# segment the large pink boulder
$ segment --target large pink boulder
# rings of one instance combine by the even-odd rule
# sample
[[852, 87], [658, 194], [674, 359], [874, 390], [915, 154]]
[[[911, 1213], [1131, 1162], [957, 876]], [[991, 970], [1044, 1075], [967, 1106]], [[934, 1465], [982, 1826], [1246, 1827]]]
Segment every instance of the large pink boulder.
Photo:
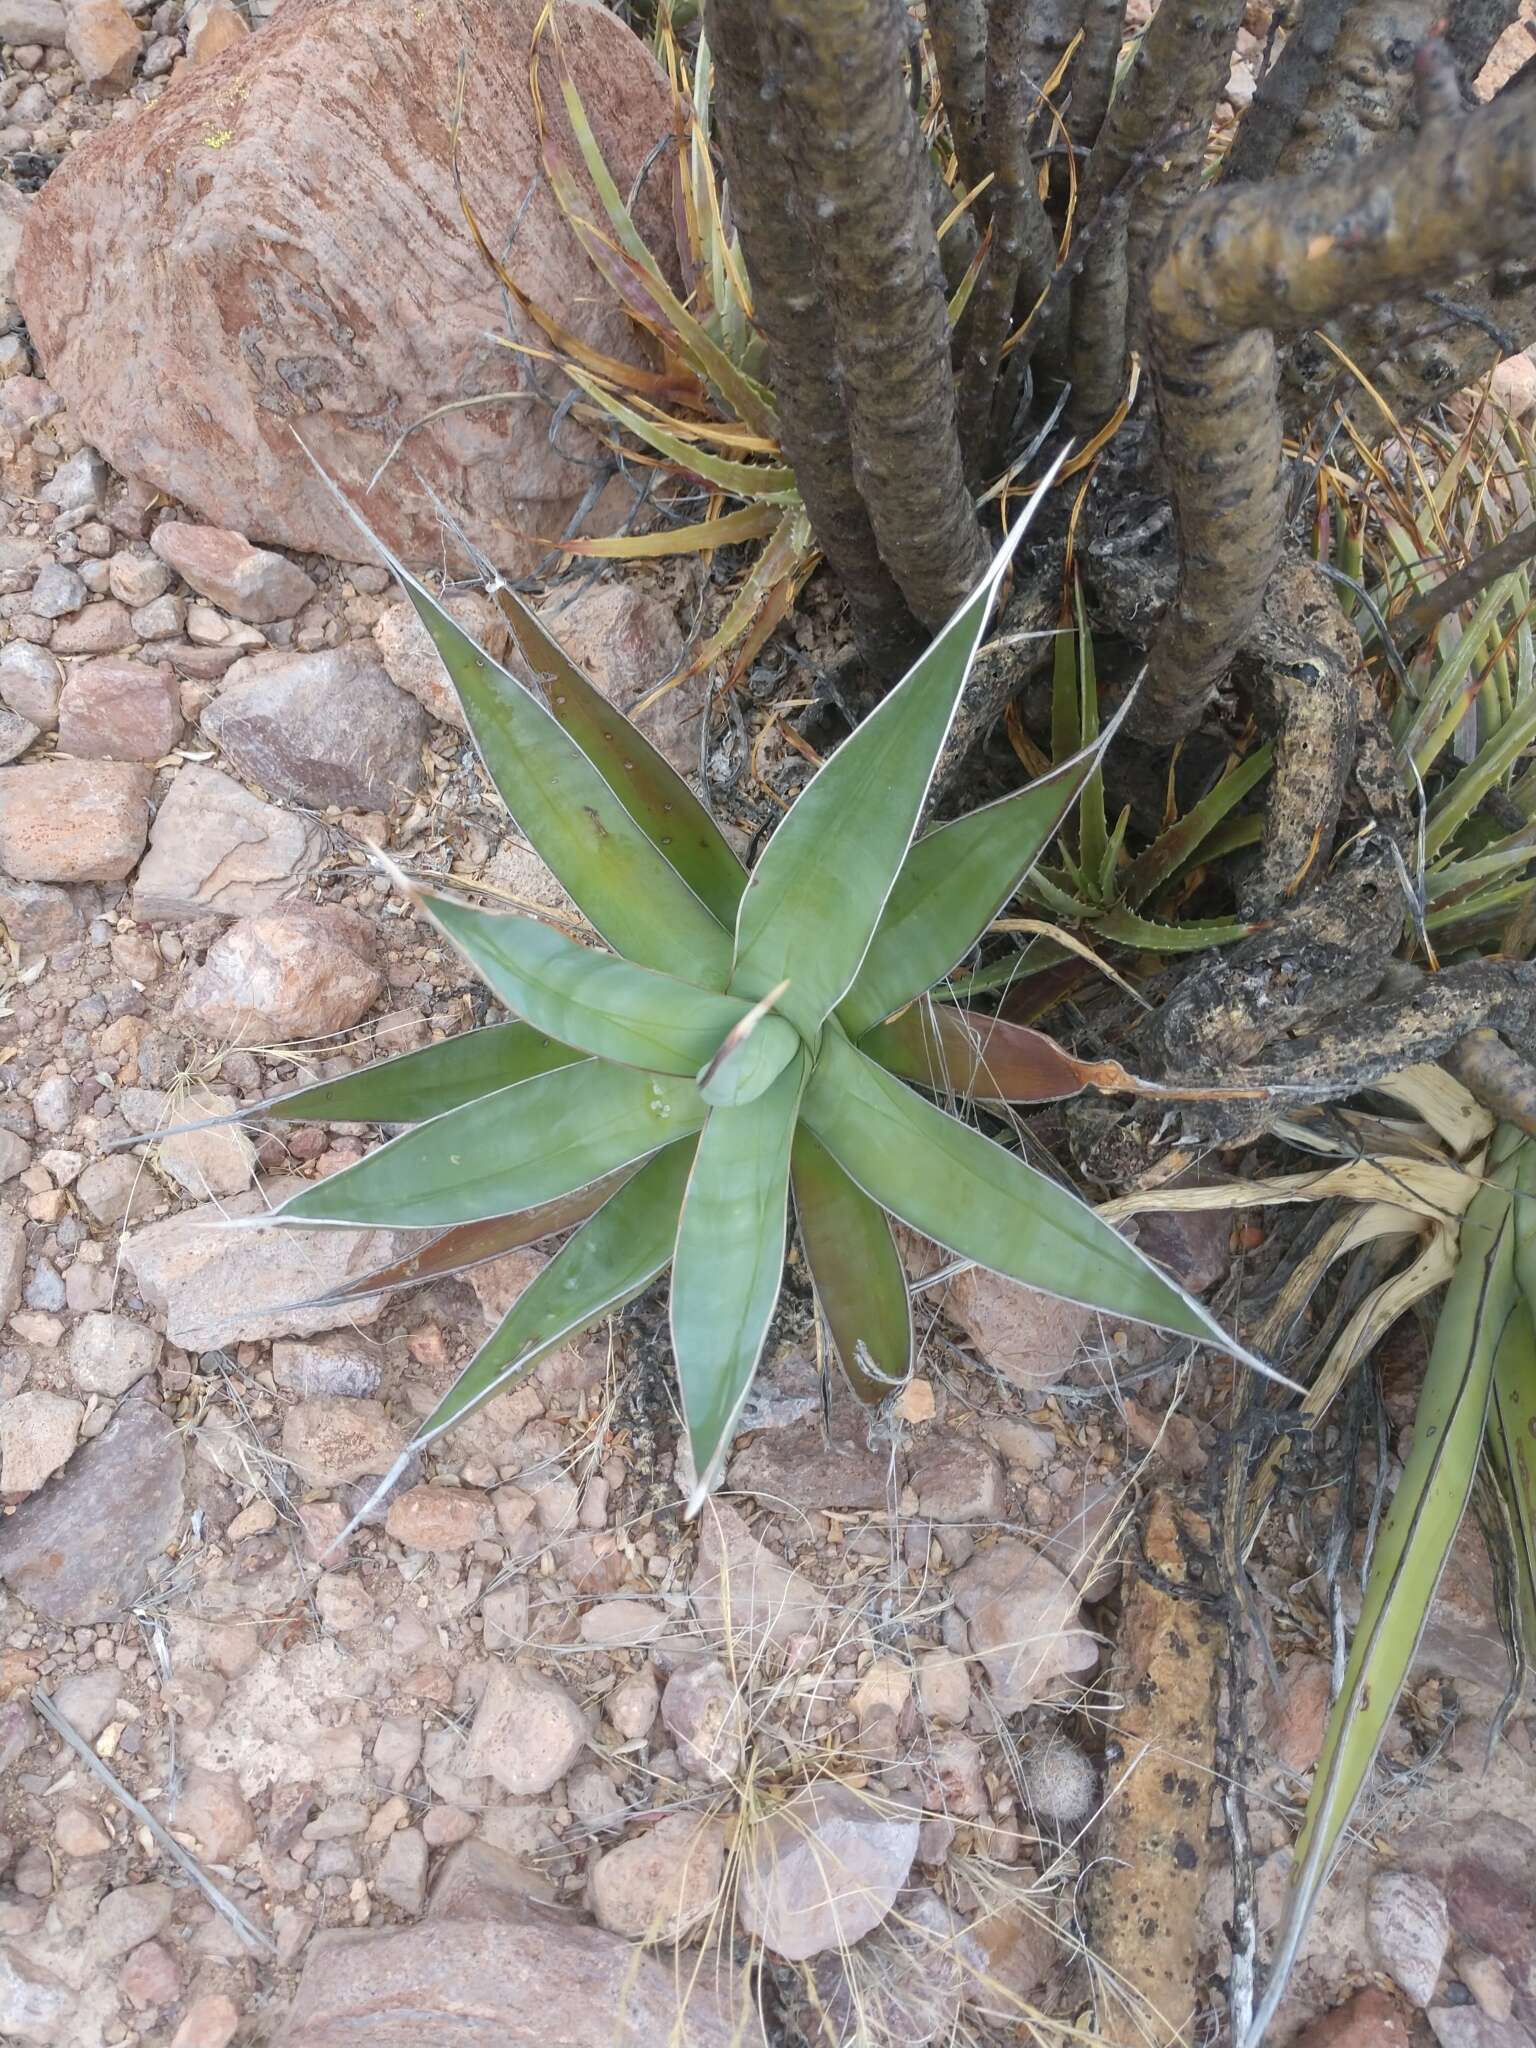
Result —
[[[534, 390], [535, 370], [492, 337], [509, 334], [507, 306], [466, 229], [452, 180], [452, 130], [461, 54], [467, 59], [460, 145], [464, 188], [490, 242], [527, 298], [599, 350], [639, 360], [635, 332], [576, 244], [542, 178], [529, 78], [530, 50], [544, 0], [289, 0], [270, 24], [203, 67], [188, 67], [158, 102], [86, 140], [27, 210], [16, 287], [36, 347], [77, 428], [121, 471], [156, 486], [209, 522], [259, 540], [359, 561], [369, 550], [306, 460], [294, 430], [346, 492], [359, 499], [400, 433], [433, 409], [474, 394]], [[366, 506], [368, 518], [405, 554], [424, 563], [442, 559], [434, 490], [499, 567], [524, 570], [575, 513], [594, 471], [550, 446], [551, 408], [536, 396], [453, 412], [413, 434]], [[674, 125], [668, 86], [639, 39], [595, 0], [558, 0], [558, 30], [598, 138], [625, 192]], [[638, 217], [648, 241], [666, 259], [671, 166], [663, 160], [647, 176]], [[547, 119], [564, 124], [558, 80], [546, 37], [542, 85]], [[559, 431], [560, 449], [589, 458], [601, 452], [592, 436], [568, 419]], [[543, 335], [514, 309], [510, 335], [542, 347]], [[537, 383], [558, 401], [563, 381], [540, 368]], [[628, 496], [613, 492], [607, 530], [622, 516]]]

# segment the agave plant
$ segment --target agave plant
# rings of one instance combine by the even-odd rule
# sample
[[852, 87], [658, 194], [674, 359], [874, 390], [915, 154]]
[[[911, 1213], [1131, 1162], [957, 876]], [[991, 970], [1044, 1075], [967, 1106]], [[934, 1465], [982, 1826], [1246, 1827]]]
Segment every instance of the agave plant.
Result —
[[1055, 1295], [1217, 1345], [1268, 1372], [1191, 1297], [1067, 1189], [907, 1084], [1000, 1101], [1074, 1093], [1086, 1072], [1037, 1034], [922, 1002], [1018, 886], [1094, 767], [1095, 748], [981, 811], [915, 837], [934, 770], [1022, 522], [969, 601], [895, 689], [808, 782], [749, 877], [701, 801], [565, 656], [510, 590], [498, 593], [545, 695], [523, 686], [471, 641], [421, 583], [385, 554], [439, 650], [487, 768], [524, 831], [610, 950], [598, 950], [527, 917], [495, 913], [422, 889], [410, 893], [517, 1019], [277, 1099], [268, 1113], [412, 1125], [356, 1164], [302, 1191], [275, 1213], [277, 1224], [432, 1230], [440, 1234], [411, 1258], [351, 1285], [348, 1298], [458, 1270], [512, 1247], [572, 1230], [426, 1424], [417, 1443], [432, 1439], [671, 1268], [671, 1328], [697, 1507], [718, 1474], [760, 1357], [781, 1286], [790, 1191], [807, 1264], [838, 1358], [858, 1394], [875, 1403], [903, 1382], [913, 1358], [908, 1293], [889, 1218], [894, 1216], [962, 1257]]

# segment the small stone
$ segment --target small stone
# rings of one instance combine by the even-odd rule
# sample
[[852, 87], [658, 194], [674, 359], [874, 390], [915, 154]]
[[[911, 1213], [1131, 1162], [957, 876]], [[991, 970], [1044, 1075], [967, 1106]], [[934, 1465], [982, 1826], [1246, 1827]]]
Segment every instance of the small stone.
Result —
[[1034, 1998], [1055, 1960], [1056, 1942], [1038, 1914], [1022, 1905], [1009, 1903], [970, 1922], [959, 1939], [959, 1953], [966, 1970], [964, 2001], [986, 2013], [1010, 2012]]
[[97, 660], [81, 664], [72, 673], [59, 701], [58, 729], [60, 750], [79, 757], [129, 761], [156, 761], [171, 751], [183, 727], [175, 672], [167, 665], [155, 667], [129, 660]]
[[222, 1993], [210, 1993], [197, 1998], [188, 2008], [171, 2042], [171, 2048], [228, 2048], [240, 2024], [239, 2010], [231, 1999]]
[[380, 1353], [363, 1339], [343, 1336], [317, 1341], [280, 1340], [272, 1346], [272, 1372], [277, 1386], [300, 1397], [370, 1398], [377, 1393], [382, 1377]]
[[163, 1690], [162, 1697], [167, 1711], [173, 1713], [193, 1731], [204, 1732], [213, 1725], [228, 1689], [226, 1681], [219, 1673], [179, 1665]]
[[1345, 2003], [1312, 2021], [1294, 2037], [1292, 2048], [1409, 2048], [1409, 2028], [1401, 2008], [1389, 1995], [1372, 1987], [1359, 1991]]
[[473, 1770], [491, 1775], [516, 1798], [532, 1797], [549, 1791], [577, 1761], [587, 1744], [587, 1723], [579, 1706], [561, 1686], [537, 1673], [505, 1664], [494, 1667], [472, 1726], [469, 1744]]
[[923, 1653], [917, 1663], [917, 1685], [919, 1704], [924, 1716], [931, 1720], [955, 1726], [963, 1725], [969, 1714], [971, 1696], [969, 1674], [964, 1660], [946, 1648]]
[[0, 1320], [8, 1320], [21, 1303], [27, 1252], [25, 1226], [15, 1217], [0, 1217]]
[[741, 1854], [736, 1913], [744, 1931], [785, 1961], [799, 1961], [838, 1947], [847, 1948], [879, 1925], [893, 1906], [915, 1860], [919, 1829], [917, 1817], [894, 1812], [840, 1782], [822, 1781], [797, 1791], [773, 1816], [750, 1831]]
[[0, 1494], [34, 1493], [67, 1462], [75, 1447], [84, 1410], [82, 1403], [38, 1389], [17, 1394], [0, 1406]]
[[83, 1861], [105, 1853], [113, 1846], [113, 1837], [99, 1819], [82, 1807], [71, 1804], [62, 1809], [55, 1824], [55, 1840], [62, 1854]]
[[383, 1476], [405, 1448], [405, 1438], [378, 1401], [334, 1398], [316, 1398], [298, 1402], [283, 1415], [282, 1453], [309, 1486], [328, 1487], [369, 1476]]
[[0, 770], [0, 867], [16, 879], [49, 882], [114, 881], [125, 878], [143, 852], [147, 836], [150, 777], [143, 767], [134, 763], [58, 758]]
[[1514, 2009], [1514, 1991], [1500, 1962], [1494, 1956], [1465, 1953], [1457, 1957], [1457, 1974], [1471, 1992], [1479, 2007], [1490, 2018], [1500, 2022], [1509, 2021]]
[[661, 1719], [675, 1740], [683, 1767], [716, 1783], [729, 1783], [741, 1769], [745, 1744], [742, 1707], [739, 1687], [719, 1661], [682, 1667], [671, 1676], [661, 1697]]
[[1367, 1902], [1367, 1922], [1373, 1947], [1383, 1966], [1415, 2007], [1427, 2008], [1433, 1998], [1450, 1942], [1450, 1922], [1445, 1898], [1430, 1878], [1407, 1871], [1388, 1871], [1377, 1876], [1370, 1886]]
[[240, 772], [273, 795], [318, 807], [330, 804], [385, 812], [419, 787], [423, 774], [421, 751], [428, 729], [426, 715], [356, 643], [312, 654], [264, 653], [240, 661], [230, 670], [222, 692], [203, 714], [202, 726]]
[[589, 1880], [589, 1900], [596, 1923], [610, 1932], [645, 1943], [678, 1942], [709, 1917], [719, 1900], [724, 1870], [725, 1830], [718, 1824], [680, 1813], [666, 1816], [647, 1832], [626, 1840], [594, 1861]]
[[192, 1836], [200, 1854], [213, 1863], [229, 1865], [256, 1839], [254, 1816], [234, 1771], [217, 1771], [193, 1766], [186, 1774], [175, 1806], [174, 1830]]
[[50, 639], [50, 645], [54, 653], [61, 656], [104, 656], [129, 650], [137, 644], [130, 615], [125, 607], [116, 599], [107, 599], [92, 604], [56, 625]]
[[143, 1597], [153, 1566], [175, 1534], [182, 1512], [184, 1461], [179, 1433], [147, 1401], [123, 1400], [102, 1433], [79, 1448], [61, 1477], [0, 1522], [0, 1576], [26, 1604], [51, 1621], [86, 1626], [115, 1615]]
[[79, 1201], [89, 1216], [104, 1228], [135, 1220], [151, 1211], [156, 1204], [157, 1184], [141, 1163], [124, 1154], [115, 1154], [93, 1162], [83, 1170], [76, 1185]]
[[12, 46], [40, 45], [46, 48], [63, 48], [66, 40], [64, 10], [59, 0], [4, 0], [0, 7], [0, 43]]
[[[394, 684], [414, 697], [434, 718], [463, 730], [468, 728], [456, 693], [449, 681], [440, 655], [410, 601], [402, 600], [386, 608], [372, 630], [384, 669]], [[493, 601], [479, 590], [450, 594], [443, 605], [452, 617], [495, 661], [505, 661], [509, 642], [508, 626]]]
[[1000, 1461], [988, 1447], [968, 1437], [932, 1437], [912, 1461], [910, 1482], [916, 1497], [917, 1512], [924, 1518], [943, 1523], [993, 1521], [1002, 1515], [1006, 1502], [1006, 1484]]
[[1098, 1658], [1098, 1646], [1077, 1624], [1079, 1592], [1047, 1559], [1017, 1539], [1005, 1538], [977, 1555], [952, 1577], [951, 1586], [956, 1605], [968, 1624], [969, 1649], [985, 1664], [997, 1705], [1005, 1712], [1014, 1712], [1049, 1694], [1059, 1678], [1092, 1669]]
[[174, 2002], [180, 1995], [180, 1977], [173, 1957], [159, 1942], [151, 1941], [142, 1945], [130, 1955], [118, 1977], [118, 1988], [134, 2008], [140, 2010], [157, 2010]]
[[352, 1028], [384, 990], [374, 929], [359, 913], [330, 905], [296, 905], [240, 920], [213, 942], [203, 964], [183, 989], [180, 1011], [205, 1036], [223, 1041], [264, 1043], [325, 1036]]
[[[237, 532], [176, 521], [161, 521], [150, 538], [153, 551], [199, 594], [238, 619], [261, 625], [293, 618], [317, 593], [317, 586], [307, 574], [282, 554], [256, 547]], [[212, 6], [230, 9], [227, 0], [202, 0], [206, 17]], [[189, 42], [195, 32], [191, 18], [198, 8], [196, 0], [189, 14]]]
[[115, 1668], [98, 1668], [69, 1676], [59, 1683], [55, 1692], [55, 1705], [63, 1716], [87, 1742], [94, 1744], [118, 1712], [119, 1676]]
[[89, 1944], [96, 1957], [113, 1961], [159, 1935], [171, 1920], [175, 1905], [175, 1895], [170, 1886], [162, 1882], [151, 1882], [110, 1890], [100, 1902], [90, 1929]]
[[630, 1647], [654, 1641], [667, 1631], [667, 1616], [664, 1610], [652, 1603], [622, 1598], [597, 1602], [581, 1616], [579, 1631], [582, 1641], [600, 1648]]
[[130, 16], [117, 0], [70, 0], [66, 16], [65, 42], [89, 91], [106, 97], [127, 92], [141, 51], [141, 37]]
[[193, 919], [207, 912], [232, 917], [250, 916], [276, 907], [318, 866], [324, 851], [323, 833], [314, 822], [261, 800], [233, 779], [207, 764], [186, 762], [174, 778], [151, 828], [148, 850], [134, 883], [133, 914], [140, 921]]
[[194, 0], [186, 14], [187, 58], [193, 67], [202, 67], [250, 34], [250, 26], [230, 0]]
[[315, 1588], [316, 1608], [323, 1626], [341, 1635], [355, 1628], [366, 1626], [374, 1617], [374, 1604], [366, 1586], [354, 1576], [338, 1571], [328, 1571], [321, 1574]]
[[474, 1834], [476, 1824], [473, 1816], [458, 1808], [446, 1805], [434, 1805], [429, 1808], [422, 1822], [424, 1838], [432, 1848], [450, 1847], [467, 1840]]
[[422, 1485], [407, 1490], [391, 1503], [386, 1518], [386, 1535], [409, 1549], [437, 1552], [452, 1552], [493, 1536], [494, 1516], [489, 1495], [470, 1489]]
[[[239, 1195], [253, 1183], [256, 1153], [252, 1141], [235, 1122], [201, 1130], [175, 1133], [155, 1141], [152, 1154], [164, 1173], [181, 1189], [199, 1199]], [[187, 1095], [178, 1113], [189, 1120], [222, 1114], [235, 1108], [235, 1098], [204, 1089], [192, 1089]]]
[[971, 1267], [950, 1282], [943, 1296], [944, 1311], [963, 1329], [984, 1362], [1013, 1385], [1032, 1389], [1060, 1379], [1073, 1364], [1081, 1341], [1093, 1322], [1092, 1311], [1024, 1286], [979, 1267]]
[[822, 1596], [809, 1581], [776, 1558], [755, 1538], [739, 1513], [727, 1504], [709, 1501], [700, 1514], [701, 1532], [691, 1591], [696, 1617], [710, 1644], [729, 1642], [754, 1653], [769, 1645], [780, 1648], [818, 1628], [822, 1611]]
[[850, 1427], [839, 1428], [834, 1416], [834, 1432], [829, 1441], [819, 1414], [763, 1431], [733, 1456], [727, 1475], [730, 1490], [754, 1494], [767, 1505], [791, 1499], [799, 1508], [818, 1510], [878, 1510], [886, 1504], [890, 1476], [889, 1459], [860, 1441]]
[[659, 1708], [659, 1692], [654, 1674], [648, 1666], [622, 1678], [607, 1696], [605, 1703], [606, 1714], [615, 1729], [625, 1741], [639, 1741], [647, 1735], [656, 1719]]
[[380, 1894], [409, 1915], [418, 1917], [425, 1904], [429, 1852], [427, 1842], [419, 1829], [413, 1827], [397, 1831], [390, 1836], [375, 1874], [374, 1885]]
[[[32, 1149], [20, 1136], [10, 1130], [0, 1129], [0, 1183], [10, 1180], [25, 1170], [32, 1162]], [[9, 1314], [8, 1308], [2, 1313]], [[4, 1291], [0, 1290], [0, 1299]]]
[[168, 591], [174, 578], [171, 568], [149, 551], [140, 547], [132, 547], [118, 551], [112, 558], [109, 567], [109, 587], [111, 594], [132, 610], [149, 605]]
[[1496, 2021], [1473, 2004], [1432, 2009], [1426, 2016], [1440, 2048], [1536, 2048], [1536, 2039], [1528, 2029], [1514, 2020]]
[[392, 1717], [384, 1720], [373, 1745], [373, 1767], [393, 1793], [403, 1792], [421, 1758], [423, 1742], [423, 1722], [417, 1717]]
[[48, 953], [80, 937], [86, 924], [79, 901], [65, 888], [44, 883], [11, 881], [0, 870], [0, 917], [16, 944]]
[[71, 1376], [82, 1392], [117, 1398], [157, 1368], [164, 1342], [157, 1333], [128, 1317], [107, 1313], [83, 1315], [71, 1335], [69, 1357]]
[[59, 619], [79, 611], [87, 602], [89, 595], [88, 587], [76, 571], [59, 563], [49, 561], [42, 566], [30, 595], [29, 608], [34, 614], [45, 619]]
[[[186, 602], [179, 597], [168, 593], [132, 610], [130, 620], [135, 638], [145, 643], [174, 641], [185, 629]], [[155, 651], [171, 660], [172, 668], [177, 668], [171, 650], [162, 647]]]
[[1281, 1673], [1281, 1689], [1269, 1708], [1265, 1731], [1271, 1748], [1288, 1770], [1299, 1776], [1311, 1770], [1320, 1754], [1331, 1703], [1331, 1675], [1329, 1666], [1323, 1659], [1300, 1654], [1289, 1658]]
[[50, 652], [29, 642], [14, 640], [0, 650], [0, 699], [10, 711], [43, 731], [52, 730], [57, 723], [58, 705], [63, 683], [63, 672], [60, 664]]

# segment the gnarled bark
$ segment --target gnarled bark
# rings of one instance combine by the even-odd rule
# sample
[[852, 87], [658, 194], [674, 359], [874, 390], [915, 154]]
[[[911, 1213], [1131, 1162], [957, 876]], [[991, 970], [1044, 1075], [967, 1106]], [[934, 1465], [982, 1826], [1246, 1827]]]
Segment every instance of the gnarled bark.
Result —
[[1329, 63], [1317, 78], [1275, 167], [1280, 176], [1300, 175], [1365, 154], [1396, 133], [1415, 99], [1415, 60], [1421, 46], [1434, 32], [1443, 12], [1443, 0], [1356, 0], [1344, 19]]
[[1474, 273], [1527, 239], [1536, 209], [1536, 98], [1520, 94], [1462, 118], [1428, 124], [1417, 137], [1377, 151], [1368, 178], [1343, 180], [1332, 170], [1310, 178], [1214, 192], [1192, 203], [1172, 233], [1150, 283], [1149, 308], [1157, 397], [1180, 542], [1181, 580], [1172, 606], [1156, 637], [1135, 725], [1147, 738], [1166, 739], [1190, 730], [1257, 616], [1264, 589], [1283, 549], [1284, 507], [1274, 345], [1270, 329], [1314, 325], [1339, 309]]
[[[929, 0], [927, 11], [943, 102], [958, 167], [961, 193], [976, 187], [987, 173], [984, 106], [987, 27], [985, 0]], [[991, 207], [987, 194], [977, 203], [984, 221]]]
[[1456, 4], [1446, 10], [1448, 18], [1444, 33], [1463, 88], [1468, 94], [1501, 35], [1520, 16], [1519, 0], [1456, 0]]
[[779, 85], [761, 59], [754, 0], [706, 0], [706, 22], [715, 63], [716, 91], [732, 206], [754, 295], [754, 315], [768, 343], [770, 374], [779, 410], [781, 440], [819, 544], [848, 597], [859, 635], [877, 669], [898, 673], [917, 635], [893, 576], [881, 558], [869, 514], [854, 478], [850, 438], [839, 388], [831, 316], [818, 286], [798, 198], [781, 177], [786, 157], [786, 114]]
[[1271, 175], [1333, 50], [1351, 0], [1308, 0], [1299, 22], [1290, 30], [1283, 51], [1261, 79], [1220, 170], [1224, 183], [1253, 182]]
[[990, 0], [986, 72], [986, 128], [993, 171], [992, 240], [963, 329], [960, 369], [959, 432], [968, 475], [978, 478], [988, 447], [1001, 353], [1009, 333], [1017, 300], [1028, 310], [1044, 292], [1055, 263], [1055, 238], [1038, 191], [1029, 145], [1030, 114], [1036, 100], [1025, 24], [1031, 19], [1011, 0]]
[[962, 471], [942, 271], [926, 199], [921, 138], [902, 86], [897, 24], [885, 0], [768, 0], [759, 13], [762, 34], [786, 87], [797, 189], [813, 198], [817, 283], [831, 318], [857, 482], [883, 558], [916, 617], [936, 631], [967, 596], [986, 566], [987, 550]]

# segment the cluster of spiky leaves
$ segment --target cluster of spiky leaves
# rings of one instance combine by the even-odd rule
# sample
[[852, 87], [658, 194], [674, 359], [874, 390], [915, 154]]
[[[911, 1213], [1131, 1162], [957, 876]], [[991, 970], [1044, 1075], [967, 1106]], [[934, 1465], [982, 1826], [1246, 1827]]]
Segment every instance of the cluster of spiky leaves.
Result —
[[424, 1251], [349, 1288], [350, 1297], [446, 1273], [566, 1229], [572, 1231], [427, 1423], [420, 1442], [438, 1434], [671, 1268], [671, 1329], [698, 1504], [720, 1469], [761, 1353], [780, 1288], [791, 1186], [803, 1250], [837, 1354], [857, 1393], [875, 1403], [901, 1384], [912, 1363], [911, 1315], [891, 1215], [976, 1263], [1064, 1298], [1241, 1352], [1208, 1312], [1061, 1185], [906, 1084], [1000, 1100], [1039, 1099], [1081, 1086], [1067, 1058], [1038, 1035], [923, 1001], [1018, 887], [1093, 768], [1093, 750], [984, 810], [915, 837], [929, 785], [1021, 525], [971, 599], [904, 679], [808, 783], [748, 877], [701, 801], [564, 655], [510, 590], [498, 593], [543, 696], [495, 664], [399, 562], [391, 564], [440, 651], [486, 765], [520, 826], [612, 952], [589, 947], [540, 923], [418, 890], [415, 898], [517, 1019], [279, 1099], [269, 1113], [414, 1126], [284, 1205], [277, 1222], [438, 1231]]

